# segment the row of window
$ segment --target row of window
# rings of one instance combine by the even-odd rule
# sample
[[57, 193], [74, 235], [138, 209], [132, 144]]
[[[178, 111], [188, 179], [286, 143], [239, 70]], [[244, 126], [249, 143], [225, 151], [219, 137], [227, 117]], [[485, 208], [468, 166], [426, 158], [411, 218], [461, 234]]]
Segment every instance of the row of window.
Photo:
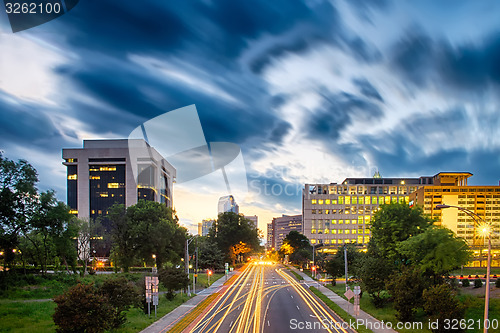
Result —
[[341, 224], [339, 225], [346, 224], [369, 224], [370, 222], [370, 216], [358, 216], [358, 218], [356, 219], [333, 219], [329, 220], [323, 219], [316, 220], [316, 219], [311, 220], [312, 226], [319, 225], [324, 224], [322, 225], [337, 224]]
[[358, 230], [354, 229], [333, 229], [331, 230], [327, 228], [323, 229], [311, 229], [311, 234], [370, 234], [370, 230], [365, 228], [364, 232], [362, 229]]
[[399, 202], [400, 203], [409, 202], [409, 196], [347, 196], [338, 196], [338, 199], [311, 199], [311, 204], [316, 205], [335, 205], [364, 204], [370, 204], [377, 205], [395, 203]]
[[361, 244], [365, 243], [365, 244], [369, 242], [369, 237], [358, 236], [357, 238], [339, 239], [322, 239], [316, 240], [318, 239], [312, 239], [310, 240], [311, 244], [313, 244], [322, 243], [327, 245], [334, 244], [339, 244], [356, 243]]

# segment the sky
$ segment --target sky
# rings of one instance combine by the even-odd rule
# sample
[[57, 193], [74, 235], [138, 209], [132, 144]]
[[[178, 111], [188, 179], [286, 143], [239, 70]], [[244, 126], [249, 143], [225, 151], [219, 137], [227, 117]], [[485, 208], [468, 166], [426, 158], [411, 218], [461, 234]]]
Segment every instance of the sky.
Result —
[[[340, 182], [347, 177], [371, 177], [377, 169], [384, 177], [408, 177], [431, 176], [441, 171], [467, 171], [474, 174], [469, 185], [500, 184], [500, 1], [462, 1], [318, 0], [302, 1], [276, 0], [128, 1], [80, 1], [66, 14], [39, 26], [13, 33], [1, 4], [0, 9], [0, 149], [8, 159], [26, 159], [39, 171], [40, 190], [55, 189], [59, 199], [66, 201], [66, 172], [61, 159], [61, 148], [79, 148], [84, 139], [127, 138], [134, 129], [149, 120], [185, 106], [195, 105], [206, 142], [227, 142], [240, 146], [241, 172], [246, 176], [249, 192], [236, 198], [242, 214], [259, 216], [259, 227], [265, 232], [266, 223], [283, 214], [300, 214], [303, 184]], [[227, 191], [214, 174], [174, 186], [174, 204], [181, 223], [196, 232], [195, 225], [203, 219], [217, 217], [217, 198]]]

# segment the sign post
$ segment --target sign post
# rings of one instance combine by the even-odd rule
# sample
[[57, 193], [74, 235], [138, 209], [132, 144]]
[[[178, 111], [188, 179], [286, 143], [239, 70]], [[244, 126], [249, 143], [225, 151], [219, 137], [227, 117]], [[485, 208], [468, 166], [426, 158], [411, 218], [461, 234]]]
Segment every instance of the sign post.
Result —
[[360, 286], [355, 286], [354, 289], [354, 314], [357, 316], [359, 316], [360, 307], [360, 303], [359, 305], [361, 291]]
[[227, 282], [227, 279], [229, 271], [229, 264], [227, 263], [225, 263], [225, 279]]
[[159, 303], [159, 295], [158, 286], [159, 282], [157, 277], [146, 276], [145, 279], [145, 291], [146, 301], [148, 304], [148, 316], [149, 318], [151, 313], [150, 309], [151, 303], [152, 301], [155, 308], [155, 319], [156, 317], [157, 311], [157, 307]]

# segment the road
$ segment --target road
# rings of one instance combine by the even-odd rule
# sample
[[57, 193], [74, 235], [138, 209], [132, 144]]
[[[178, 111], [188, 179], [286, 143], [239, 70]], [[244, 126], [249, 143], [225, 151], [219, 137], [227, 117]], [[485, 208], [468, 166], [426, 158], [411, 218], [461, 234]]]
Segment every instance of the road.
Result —
[[354, 331], [341, 327], [342, 320], [310, 292], [308, 288], [295, 280], [284, 267], [276, 265], [270, 265], [263, 262], [247, 265], [243, 272], [223, 293], [217, 302], [202, 316], [195, 321], [190, 332], [226, 332], [233, 333], [253, 332], [257, 333], [266, 332], [277, 333], [295, 331], [310, 332], [350, 333]]

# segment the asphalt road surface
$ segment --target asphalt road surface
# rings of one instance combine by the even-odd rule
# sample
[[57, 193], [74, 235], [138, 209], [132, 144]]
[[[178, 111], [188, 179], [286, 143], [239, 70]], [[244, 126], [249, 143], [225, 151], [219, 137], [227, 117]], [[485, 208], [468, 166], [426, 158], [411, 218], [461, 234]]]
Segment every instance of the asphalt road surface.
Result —
[[267, 262], [257, 262], [247, 266], [243, 273], [226, 288], [216, 303], [203, 315], [198, 318], [193, 324], [190, 332], [224, 332], [235, 333], [252, 332], [256, 333], [267, 332], [273, 333], [290, 332], [325, 332], [352, 333], [345, 322], [342, 327], [343, 321], [313, 294], [309, 290], [307, 286], [295, 280], [290, 273], [282, 266], [271, 264]]

